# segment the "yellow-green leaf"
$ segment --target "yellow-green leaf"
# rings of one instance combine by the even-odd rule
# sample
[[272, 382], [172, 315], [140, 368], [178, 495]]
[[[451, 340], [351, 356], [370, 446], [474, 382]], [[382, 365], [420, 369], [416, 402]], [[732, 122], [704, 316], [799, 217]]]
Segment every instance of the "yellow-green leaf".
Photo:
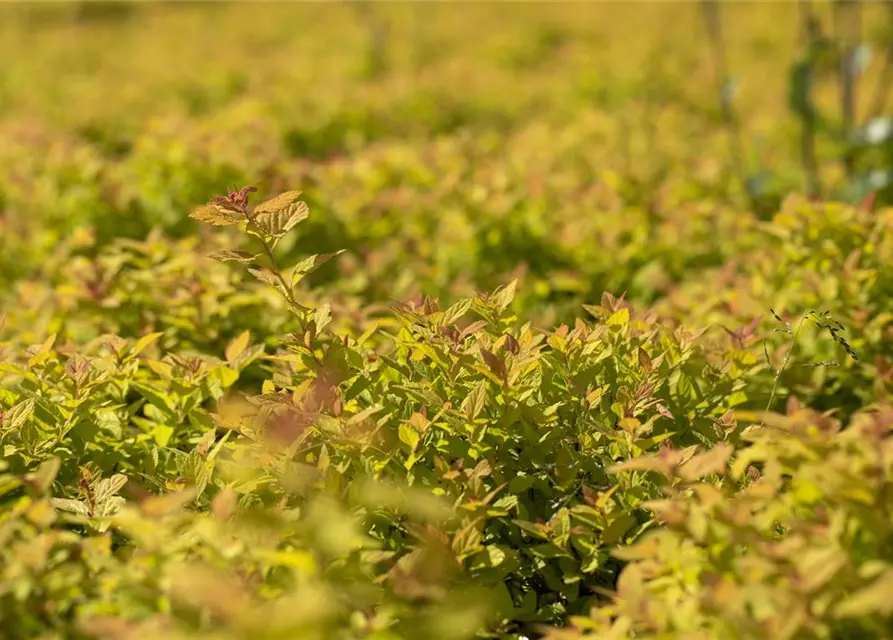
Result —
[[893, 614], [893, 599], [891, 595], [893, 591], [893, 570], [886, 572], [870, 585], [844, 597], [838, 604], [834, 611], [836, 617], [865, 617], [878, 614], [885, 616]]
[[302, 193], [300, 190], [291, 190], [282, 193], [259, 204], [254, 209], [253, 214], [267, 213], [281, 210], [293, 204], [298, 201]]
[[630, 316], [628, 308], [621, 308], [615, 312], [607, 319], [606, 324], [609, 326], [614, 326], [623, 328], [627, 326], [629, 322]]
[[263, 232], [273, 237], [282, 237], [292, 228], [309, 217], [309, 209], [306, 203], [302, 201], [296, 201], [301, 192], [294, 191], [282, 194], [259, 205], [255, 209], [252, 215], [253, 222]]
[[195, 210], [189, 217], [201, 222], [213, 226], [230, 226], [241, 222], [244, 218], [240, 213], [228, 210], [214, 204], [210, 204]]
[[134, 357], [138, 355], [156, 341], [159, 337], [163, 336], [163, 332], [154, 332], [146, 335], [140, 338], [134, 345], [130, 351], [130, 356]]
[[240, 334], [240, 335], [230, 342], [225, 351], [225, 355], [228, 362], [231, 362], [239, 356], [248, 346], [250, 339], [250, 331], [246, 330]]
[[240, 250], [233, 250], [225, 249], [211, 253], [208, 257], [221, 262], [227, 262], [250, 263], [256, 261], [260, 254], [252, 254], [248, 252]]

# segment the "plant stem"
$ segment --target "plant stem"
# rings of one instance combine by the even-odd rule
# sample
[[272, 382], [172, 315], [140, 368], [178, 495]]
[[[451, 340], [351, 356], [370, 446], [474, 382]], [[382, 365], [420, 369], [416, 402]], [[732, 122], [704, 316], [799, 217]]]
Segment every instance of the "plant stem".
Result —
[[776, 373], [766, 409], [766, 413], [770, 410], [779, 386], [781, 377], [789, 365], [792, 354], [797, 345], [800, 332], [804, 323], [808, 315], [804, 315], [800, 320], [796, 331], [792, 335], [793, 339], [792, 343], [788, 349], [781, 367]]
[[801, 76], [798, 80], [802, 83], [802, 87], [795, 88], [795, 93], [801, 93], [799, 99], [795, 99], [795, 109], [800, 117], [802, 125], [800, 152], [807, 184], [807, 195], [811, 198], [817, 197], [820, 191], [820, 182], [815, 150], [816, 121], [815, 113], [811, 98], [811, 94], [813, 75], [813, 53], [817, 44], [819, 26], [813, 14], [810, 0], [800, 0], [800, 7], [802, 31], [806, 44], [807, 53], [804, 61], [798, 65]]
[[744, 145], [738, 119], [729, 90], [730, 82], [727, 61], [723, 44], [723, 39], [721, 19], [716, 0], [702, 0], [701, 7], [711, 45], [714, 62], [718, 93], [722, 117], [728, 133], [733, 169], [739, 181], [747, 202], [753, 207], [754, 204], [747, 178], [748, 174], [744, 156]]
[[[893, 39], [891, 39], [886, 48], [883, 66], [880, 75], [868, 113], [869, 120], [877, 118], [881, 116], [885, 108], [889, 89], [893, 81]], [[893, 29], [893, 2], [888, 2], [887, 6], [890, 11], [889, 14], [888, 27]]]
[[303, 332], [305, 321], [304, 312], [306, 308], [299, 304], [294, 298], [291, 288], [284, 278], [274, 256], [273, 249], [262, 236], [262, 232], [251, 218], [246, 210], [244, 213], [249, 229], [255, 232], [254, 234], [258, 239], [263, 249], [265, 254], [270, 262], [271, 270], [279, 282], [282, 289], [282, 294], [291, 308], [292, 313], [296, 316]]
[[841, 112], [841, 136], [845, 145], [842, 159], [847, 178], [852, 179], [854, 172], [854, 157], [850, 144], [856, 118], [856, 90], [857, 72], [855, 68], [856, 52], [861, 24], [860, 6], [856, 0], [837, 0], [834, 5], [835, 26], [838, 38], [842, 41], [843, 47], [839, 63], [839, 73]]

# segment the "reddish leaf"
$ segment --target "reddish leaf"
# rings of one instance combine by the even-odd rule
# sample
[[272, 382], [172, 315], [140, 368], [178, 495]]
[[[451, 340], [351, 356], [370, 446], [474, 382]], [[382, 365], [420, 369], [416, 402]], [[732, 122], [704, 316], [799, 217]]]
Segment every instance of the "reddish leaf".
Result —
[[505, 365], [502, 359], [495, 354], [485, 349], [480, 349], [481, 353], [487, 365], [494, 374], [504, 380], [506, 379], [506, 374]]

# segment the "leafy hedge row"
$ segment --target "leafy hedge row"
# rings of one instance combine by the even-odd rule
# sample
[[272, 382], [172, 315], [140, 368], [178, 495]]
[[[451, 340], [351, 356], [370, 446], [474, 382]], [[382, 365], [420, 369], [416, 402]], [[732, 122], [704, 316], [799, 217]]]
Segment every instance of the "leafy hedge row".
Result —
[[[888, 410], [860, 411], [845, 431], [835, 419], [789, 405], [789, 419], [740, 413], [760, 367], [754, 350], [738, 344], [722, 349], [703, 332], [672, 327], [608, 294], [587, 312], [594, 318], [544, 332], [512, 312], [515, 284], [442, 308], [432, 299], [400, 306], [362, 334], [332, 323], [331, 306], [302, 299], [300, 281], [327, 258], [314, 255], [282, 268], [276, 247], [309, 213], [298, 192], [287, 192], [251, 208], [247, 189], [213, 200], [193, 217], [246, 234], [258, 251], [219, 249], [212, 257], [238, 265], [282, 299], [292, 327], [257, 343], [249, 330], [236, 335], [219, 356], [164, 347], [169, 331], [127, 339], [108, 334], [77, 343], [54, 336], [27, 349], [10, 340], [3, 345], [3, 555], [0, 602], [7, 637], [250, 637], [474, 637], [666, 637], [700, 633], [706, 636], [850, 637], [854, 633], [885, 633], [889, 613], [884, 594], [891, 520], [886, 515]], [[102, 317], [100, 304], [80, 308], [85, 318]], [[176, 271], [176, 257], [158, 253], [160, 263]], [[134, 309], [145, 308], [142, 298], [126, 299]]]

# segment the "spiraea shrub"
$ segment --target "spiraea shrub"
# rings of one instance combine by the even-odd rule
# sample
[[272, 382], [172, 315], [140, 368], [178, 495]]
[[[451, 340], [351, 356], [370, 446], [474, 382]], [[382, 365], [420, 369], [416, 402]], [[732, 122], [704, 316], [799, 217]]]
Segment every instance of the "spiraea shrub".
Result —
[[555, 630], [548, 638], [658, 637], [887, 638], [893, 633], [889, 595], [893, 578], [891, 510], [891, 409], [861, 412], [845, 425], [829, 416], [792, 406], [786, 416], [775, 416], [763, 426], [742, 432], [742, 445], [716, 447], [704, 457], [683, 451], [639, 458], [617, 466], [620, 475], [660, 477], [665, 486], [662, 497], [645, 505], [661, 525], [615, 555], [628, 563], [619, 578], [614, 603], [572, 620], [572, 629]]
[[93, 3], [7, 4], [0, 8], [0, 525], [0, 640], [318, 640], [842, 639], [893, 638], [891, 515], [891, 229], [888, 6], [883, 3], [656, 3], [647, 12], [621, 3], [497, 4], [389, 3]]
[[[762, 368], [752, 341], [722, 348], [699, 332], [673, 326], [608, 294], [571, 328], [538, 329], [512, 311], [516, 283], [442, 307], [433, 298], [400, 305], [360, 333], [351, 323], [334, 324], [330, 304], [313, 305], [300, 283], [335, 254], [306, 256], [287, 266], [276, 251], [287, 233], [299, 232], [310, 211], [294, 190], [252, 206], [248, 187], [215, 199], [191, 215], [200, 222], [246, 235], [245, 249], [216, 249], [208, 258], [256, 280], [282, 300], [278, 305], [235, 276], [219, 281], [245, 283], [253, 305], [267, 299], [271, 317], [230, 339], [216, 355], [200, 351], [177, 327], [178, 303], [152, 306], [152, 295], [123, 299], [126, 308], [156, 316], [162, 330], [128, 338], [109, 334], [85, 339], [69, 323], [38, 345], [3, 344], [3, 565], [1, 609], [7, 637], [349, 637], [411, 638], [422, 632], [443, 638], [699, 634], [708, 637], [851, 633], [887, 628], [882, 593], [889, 522], [883, 511], [887, 412], [861, 412], [850, 427], [790, 403], [788, 419], [748, 413], [748, 389]], [[98, 327], [118, 319], [92, 303], [73, 309]], [[173, 271], [178, 263], [159, 249], [154, 254]], [[774, 373], [777, 383], [792, 364], [788, 357]], [[157, 277], [148, 288], [166, 291], [166, 280]]]

